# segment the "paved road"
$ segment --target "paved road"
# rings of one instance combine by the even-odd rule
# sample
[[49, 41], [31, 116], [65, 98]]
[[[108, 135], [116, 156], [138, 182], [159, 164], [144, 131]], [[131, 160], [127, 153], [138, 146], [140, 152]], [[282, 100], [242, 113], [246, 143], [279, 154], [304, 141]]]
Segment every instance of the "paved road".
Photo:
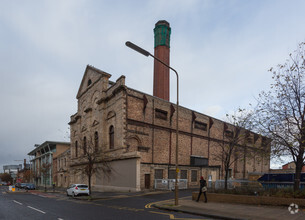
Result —
[[[85, 200], [75, 199], [68, 197], [63, 193], [50, 194], [37, 192], [25, 193], [5, 193], [6, 187], [0, 187], [0, 219], [55, 219], [59, 220], [78, 219], [112, 219], [128, 219], [132, 220], [137, 219], [153, 220], [158, 219], [162, 220], [175, 219], [208, 219], [197, 216], [182, 213], [161, 211], [150, 206], [152, 203], [173, 198], [173, 193], [150, 194], [132, 193], [122, 193], [104, 194], [108, 195], [102, 199], [89, 202]], [[191, 194], [188, 192], [181, 192], [179, 197], [182, 197]]]

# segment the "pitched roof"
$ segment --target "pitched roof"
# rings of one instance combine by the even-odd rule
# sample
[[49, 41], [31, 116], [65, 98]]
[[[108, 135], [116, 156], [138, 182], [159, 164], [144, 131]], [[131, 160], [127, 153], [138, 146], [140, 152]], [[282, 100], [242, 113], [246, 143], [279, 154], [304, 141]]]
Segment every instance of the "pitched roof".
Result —
[[78, 99], [82, 94], [82, 90], [84, 82], [87, 77], [88, 71], [91, 70], [95, 72], [96, 73], [101, 75], [101, 77], [103, 76], [109, 78], [111, 77], [111, 74], [105, 72], [90, 65], [87, 65], [80, 85], [79, 88], [76, 98]]

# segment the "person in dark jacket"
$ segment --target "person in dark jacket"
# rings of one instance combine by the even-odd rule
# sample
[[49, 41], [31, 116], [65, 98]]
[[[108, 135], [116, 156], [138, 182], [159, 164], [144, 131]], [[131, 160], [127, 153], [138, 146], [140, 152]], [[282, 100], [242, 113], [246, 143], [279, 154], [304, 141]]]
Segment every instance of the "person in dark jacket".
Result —
[[198, 197], [196, 201], [199, 202], [200, 197], [203, 192], [205, 199], [205, 203], [207, 203], [206, 189], [207, 183], [206, 185], [206, 180], [202, 177], [204, 176], [201, 176], [200, 181], [200, 187]]

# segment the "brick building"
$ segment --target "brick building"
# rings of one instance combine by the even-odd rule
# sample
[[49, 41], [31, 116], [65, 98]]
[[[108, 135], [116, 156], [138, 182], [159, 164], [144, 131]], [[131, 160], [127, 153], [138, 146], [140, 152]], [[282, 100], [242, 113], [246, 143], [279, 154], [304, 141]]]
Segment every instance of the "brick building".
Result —
[[[82, 182], [86, 181], [85, 173], [77, 172], [84, 164], [83, 153], [88, 145], [93, 145], [107, 155], [111, 169], [107, 171], [108, 175], [102, 172], [94, 174], [92, 180], [94, 190], [131, 190], [135, 191], [154, 188], [155, 179], [175, 179], [176, 116], [176, 105], [169, 101], [169, 70], [159, 63], [154, 63], [154, 96], [132, 89], [125, 85], [125, 76], [121, 76], [114, 82], [109, 80], [111, 75], [92, 66], [87, 66], [77, 94], [78, 106], [78, 112], [71, 116], [70, 126], [71, 134], [71, 182]], [[222, 163], [212, 156], [219, 150], [219, 144], [225, 140], [225, 133], [233, 127], [224, 122], [198, 112], [179, 106], [179, 157], [178, 162], [180, 171], [179, 175], [180, 179], [186, 179], [188, 187], [197, 187], [201, 175], [210, 180], [214, 181], [224, 176]], [[248, 172], [268, 172], [270, 163], [269, 159], [259, 154], [252, 159], [238, 160], [232, 167], [229, 175], [235, 178], [247, 178]], [[170, 27], [166, 21], [159, 21], [154, 29], [155, 37], [155, 54], [169, 64], [169, 47]], [[262, 145], [263, 139], [255, 134], [249, 133], [249, 141], [243, 145], [258, 147]], [[94, 165], [100, 167], [99, 162]]]
[[[282, 166], [282, 170], [287, 171], [288, 170], [292, 170], [294, 173], [296, 168], [295, 162], [292, 161], [292, 162], [287, 163], [283, 165]], [[304, 173], [305, 171], [305, 166], [303, 166], [301, 172]]]

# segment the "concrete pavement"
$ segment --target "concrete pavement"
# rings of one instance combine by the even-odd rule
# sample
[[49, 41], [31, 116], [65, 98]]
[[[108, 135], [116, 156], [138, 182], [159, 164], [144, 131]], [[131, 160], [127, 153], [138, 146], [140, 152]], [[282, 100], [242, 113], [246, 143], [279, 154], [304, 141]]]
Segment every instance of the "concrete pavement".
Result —
[[251, 219], [268, 220], [275, 219], [304, 220], [305, 218], [305, 209], [299, 208], [298, 212], [294, 214], [291, 214], [287, 207], [262, 206], [258, 206], [237, 204], [219, 203], [213, 202], [204, 203], [203, 201], [198, 202], [191, 200], [191, 197], [187, 197], [179, 199], [179, 205], [177, 206], [174, 205], [174, 201], [170, 201], [160, 202], [153, 205], [154, 207], [165, 210], [182, 212], [199, 215], [212, 218], [219, 219]]

